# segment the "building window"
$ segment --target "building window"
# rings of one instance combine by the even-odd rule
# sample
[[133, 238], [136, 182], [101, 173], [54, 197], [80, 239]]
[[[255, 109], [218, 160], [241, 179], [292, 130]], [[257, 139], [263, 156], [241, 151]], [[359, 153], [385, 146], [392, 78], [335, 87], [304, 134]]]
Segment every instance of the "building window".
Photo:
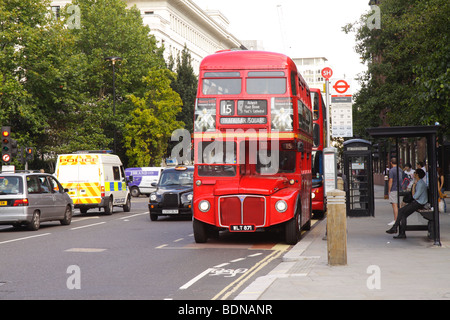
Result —
[[52, 6], [51, 9], [55, 20], [58, 20], [60, 17], [60, 6]]

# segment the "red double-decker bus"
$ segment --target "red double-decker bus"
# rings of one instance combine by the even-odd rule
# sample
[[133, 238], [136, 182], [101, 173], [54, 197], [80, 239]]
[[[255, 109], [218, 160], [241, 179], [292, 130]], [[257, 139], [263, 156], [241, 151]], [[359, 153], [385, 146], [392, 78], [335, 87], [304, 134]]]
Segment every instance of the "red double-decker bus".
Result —
[[286, 243], [295, 244], [300, 239], [301, 229], [309, 229], [311, 225], [311, 163], [313, 120], [309, 87], [298, 72], [295, 64], [289, 57], [276, 53], [253, 51], [225, 51], [208, 56], [201, 62], [194, 123], [194, 154], [195, 165], [194, 178], [193, 223], [195, 242], [206, 242], [209, 237], [218, 235], [219, 230], [227, 229], [231, 232], [253, 232], [259, 229], [277, 226], [284, 228]]
[[323, 149], [326, 148], [327, 138], [327, 118], [326, 107], [320, 89], [310, 88], [313, 113], [313, 134], [312, 169], [312, 210], [316, 217], [321, 218], [323, 217], [326, 211], [326, 198], [324, 192], [324, 162]]

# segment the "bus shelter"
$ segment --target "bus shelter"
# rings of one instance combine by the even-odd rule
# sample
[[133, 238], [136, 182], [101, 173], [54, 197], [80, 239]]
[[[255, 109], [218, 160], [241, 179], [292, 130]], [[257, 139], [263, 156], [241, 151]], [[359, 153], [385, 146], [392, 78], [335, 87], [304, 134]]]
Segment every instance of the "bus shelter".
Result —
[[[441, 246], [440, 237], [439, 211], [438, 206], [437, 173], [437, 160], [436, 139], [439, 126], [410, 126], [406, 127], [385, 127], [369, 128], [365, 130], [374, 138], [395, 138], [396, 142], [396, 149], [398, 155], [398, 144], [399, 138], [425, 137], [427, 142], [428, 174], [429, 184], [428, 188], [429, 192], [429, 202], [432, 208], [432, 210], [420, 212], [424, 218], [430, 221], [429, 224], [431, 227], [431, 233], [434, 241], [434, 245]], [[413, 228], [409, 230], [420, 230]]]

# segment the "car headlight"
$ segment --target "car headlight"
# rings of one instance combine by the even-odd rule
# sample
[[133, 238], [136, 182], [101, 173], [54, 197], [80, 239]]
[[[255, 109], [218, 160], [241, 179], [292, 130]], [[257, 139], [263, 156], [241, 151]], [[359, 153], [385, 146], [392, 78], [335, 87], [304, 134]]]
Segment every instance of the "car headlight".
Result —
[[281, 213], [286, 211], [288, 207], [287, 202], [283, 200], [280, 200], [276, 202], [275, 207], [277, 211]]
[[150, 197], [151, 202], [152, 201], [156, 201], [157, 197], [156, 194], [151, 194]]
[[209, 211], [210, 207], [210, 205], [209, 201], [205, 200], [203, 200], [199, 203], [198, 207], [200, 211], [205, 212]]
[[193, 198], [193, 194], [188, 194], [187, 196], [187, 200], [190, 201], [192, 201]]

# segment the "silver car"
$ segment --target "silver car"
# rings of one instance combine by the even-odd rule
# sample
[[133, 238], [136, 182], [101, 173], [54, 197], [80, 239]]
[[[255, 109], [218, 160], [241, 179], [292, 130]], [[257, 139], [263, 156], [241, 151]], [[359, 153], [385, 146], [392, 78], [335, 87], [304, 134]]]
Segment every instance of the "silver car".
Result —
[[46, 221], [59, 220], [62, 225], [70, 225], [73, 213], [73, 203], [66, 191], [61, 185], [56, 178], [51, 175], [43, 173], [14, 173], [0, 172], [0, 225], [10, 224], [16, 227], [26, 225], [29, 230], [38, 230], [41, 222]]

